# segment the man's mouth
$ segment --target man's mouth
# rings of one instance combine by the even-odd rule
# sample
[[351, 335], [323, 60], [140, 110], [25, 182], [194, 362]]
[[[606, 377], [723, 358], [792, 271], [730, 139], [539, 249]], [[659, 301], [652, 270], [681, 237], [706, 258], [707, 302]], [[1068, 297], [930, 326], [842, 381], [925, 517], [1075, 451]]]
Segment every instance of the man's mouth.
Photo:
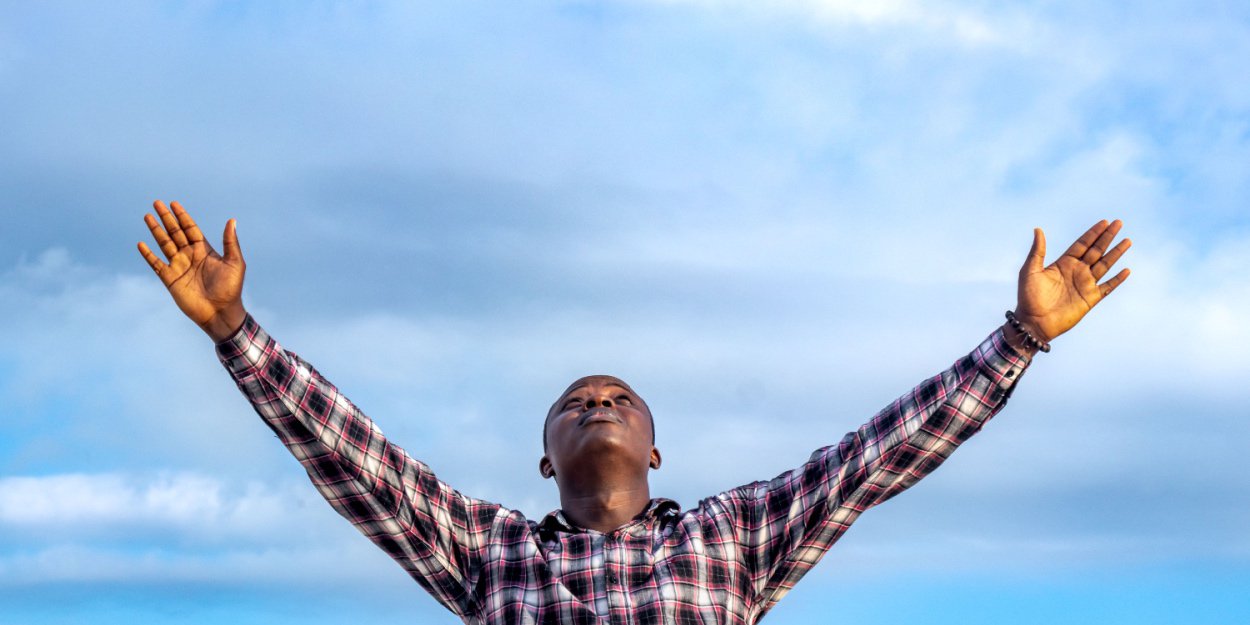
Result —
[[579, 427], [593, 423], [606, 422], [617, 423], [619, 424], [623, 422], [616, 410], [608, 408], [595, 408], [585, 413], [579, 420]]

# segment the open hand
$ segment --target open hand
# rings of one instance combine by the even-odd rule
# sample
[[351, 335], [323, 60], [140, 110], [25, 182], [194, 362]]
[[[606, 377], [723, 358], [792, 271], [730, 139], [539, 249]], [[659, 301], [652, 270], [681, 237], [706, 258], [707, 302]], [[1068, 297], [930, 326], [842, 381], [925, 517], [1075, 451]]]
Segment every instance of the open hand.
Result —
[[223, 235], [224, 256], [217, 253], [206, 240], [194, 221], [178, 202], [171, 202], [172, 212], [159, 199], [153, 203], [159, 219], [145, 213], [144, 220], [169, 263], [162, 262], [142, 241], [138, 243], [139, 251], [165, 285], [179, 308], [217, 342], [227, 338], [241, 326], [246, 315], [242, 304], [241, 293], [245, 271], [245, 265], [237, 238], [235, 219], [228, 220]]
[[1075, 326], [1090, 310], [1122, 283], [1129, 276], [1129, 269], [1123, 269], [1110, 279], [1100, 284], [1103, 277], [1131, 245], [1131, 240], [1125, 238], [1112, 248], [1107, 249], [1123, 224], [1119, 219], [1109, 223], [1103, 220], [1093, 226], [1049, 266], [1043, 265], [1046, 247], [1044, 234], [1040, 228], [1034, 229], [1034, 242], [1020, 273], [1018, 288], [1018, 302], [1015, 314], [1027, 330], [1040, 340], [1048, 342]]

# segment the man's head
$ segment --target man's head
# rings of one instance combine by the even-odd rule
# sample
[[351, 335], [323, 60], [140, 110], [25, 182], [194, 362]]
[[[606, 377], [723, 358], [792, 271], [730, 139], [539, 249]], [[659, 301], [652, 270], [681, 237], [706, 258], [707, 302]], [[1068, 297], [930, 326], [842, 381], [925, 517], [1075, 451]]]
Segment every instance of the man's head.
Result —
[[572, 383], [550, 408], [544, 423], [543, 435], [544, 455], [540, 462], [540, 471], [544, 477], [556, 477], [563, 469], [576, 471], [595, 463], [612, 463], [618, 466], [623, 459], [625, 467], [645, 472], [647, 468], [660, 468], [660, 455], [655, 446], [654, 421], [647, 403], [627, 384], [615, 376], [593, 375], [581, 378]]

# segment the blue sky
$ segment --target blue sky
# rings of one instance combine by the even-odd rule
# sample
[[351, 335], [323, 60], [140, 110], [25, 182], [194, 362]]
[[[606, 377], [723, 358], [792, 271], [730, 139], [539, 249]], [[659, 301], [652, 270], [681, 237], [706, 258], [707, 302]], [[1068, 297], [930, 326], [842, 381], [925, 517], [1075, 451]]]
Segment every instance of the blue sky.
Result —
[[182, 317], [134, 249], [152, 199], [181, 200], [214, 238], [233, 216], [249, 266], [244, 302], [274, 337], [315, 364], [394, 439], [463, 491], [541, 516], [558, 505], [554, 486], [537, 475], [542, 414], [571, 378], [604, 371], [628, 379], [653, 406], [665, 467], [652, 475], [653, 492], [685, 503], [791, 468], [969, 350], [1003, 320], [1034, 225], [1045, 228], [1053, 256], [1098, 218], [1123, 218], [1133, 278], [1030, 369], [1006, 410], [917, 488], [868, 513], [765, 621], [780, 625], [844, 618], [859, 623], [1238, 623], [1250, 621], [1249, 409], [1250, 281], [1250, 12], [1240, 3], [1047, 3], [780, 1], [246, 3], [209, 1], [158, 3], [5, 3], [0, 19], [0, 283], [0, 623], [330, 623], [393, 619], [431, 623], [455, 621], [318, 498], [302, 472], [239, 395], [201, 332]]

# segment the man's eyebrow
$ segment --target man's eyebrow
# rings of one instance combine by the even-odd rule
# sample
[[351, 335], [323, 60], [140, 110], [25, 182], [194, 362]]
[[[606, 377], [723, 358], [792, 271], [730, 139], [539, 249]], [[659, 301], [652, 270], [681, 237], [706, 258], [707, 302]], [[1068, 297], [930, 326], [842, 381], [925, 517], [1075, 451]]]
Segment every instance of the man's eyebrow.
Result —
[[[606, 383], [605, 386], [610, 386], [622, 389], [634, 395], [638, 395], [635, 391], [623, 382], [618, 382], [612, 381]], [[587, 382], [580, 382], [570, 387], [562, 394], [562, 398], [577, 390], [584, 388], [589, 385]]]

